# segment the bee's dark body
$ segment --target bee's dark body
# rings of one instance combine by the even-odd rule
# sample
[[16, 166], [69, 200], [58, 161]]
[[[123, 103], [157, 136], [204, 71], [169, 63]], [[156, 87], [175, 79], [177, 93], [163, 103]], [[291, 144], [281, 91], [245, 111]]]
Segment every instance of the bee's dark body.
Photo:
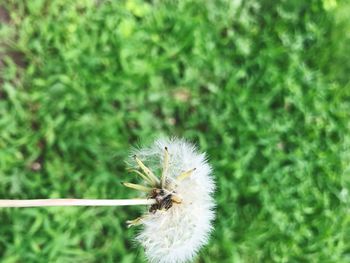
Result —
[[149, 212], [154, 213], [158, 210], [164, 209], [167, 210], [172, 207], [173, 203], [172, 199], [172, 195], [170, 193], [166, 193], [163, 189], [154, 189], [151, 194], [150, 198], [154, 199], [158, 202], [157, 203], [152, 205], [149, 210]]

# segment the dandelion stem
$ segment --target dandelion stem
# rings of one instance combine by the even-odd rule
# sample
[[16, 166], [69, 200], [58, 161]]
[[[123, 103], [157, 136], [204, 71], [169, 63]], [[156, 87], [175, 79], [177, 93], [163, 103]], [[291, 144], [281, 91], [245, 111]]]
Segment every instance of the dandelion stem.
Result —
[[38, 199], [18, 200], [14, 200], [4, 199], [0, 201], [0, 207], [39, 207], [62, 206], [119, 206], [140, 205], [151, 205], [156, 203], [155, 199]]

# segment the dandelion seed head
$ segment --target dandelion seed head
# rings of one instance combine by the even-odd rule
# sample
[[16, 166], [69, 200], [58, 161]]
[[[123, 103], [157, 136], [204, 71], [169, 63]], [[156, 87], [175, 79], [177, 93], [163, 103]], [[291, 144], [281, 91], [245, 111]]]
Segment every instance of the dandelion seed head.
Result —
[[[214, 208], [215, 206], [213, 196], [215, 185], [211, 174], [212, 170], [204, 153], [199, 153], [196, 147], [183, 139], [172, 139], [163, 139], [155, 141], [151, 147], [139, 149], [134, 152], [152, 171], [161, 171], [164, 161], [164, 149], [167, 148], [169, 154], [168, 167], [166, 177], [166, 182], [163, 188], [181, 198], [181, 203], [173, 203], [169, 209], [161, 209], [147, 213], [143, 216], [142, 221], [143, 227], [135, 239], [143, 246], [148, 260], [153, 263], [178, 263], [187, 262], [192, 259], [197, 254], [201, 247], [207, 243], [212, 227], [212, 223], [214, 219]], [[187, 171], [191, 171], [190, 175], [180, 180], [180, 175]]]

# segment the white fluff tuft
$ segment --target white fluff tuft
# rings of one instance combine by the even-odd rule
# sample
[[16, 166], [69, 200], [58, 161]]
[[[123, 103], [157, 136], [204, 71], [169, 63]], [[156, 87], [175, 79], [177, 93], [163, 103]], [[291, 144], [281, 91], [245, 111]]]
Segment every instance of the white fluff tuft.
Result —
[[[208, 164], [205, 153], [199, 153], [196, 147], [192, 144], [184, 140], [172, 138], [174, 139], [163, 139], [155, 141], [151, 147], [137, 150], [134, 153], [157, 175], [162, 169], [165, 146], [169, 153], [169, 166], [167, 176], [168, 184], [172, 191], [182, 198], [182, 202], [174, 205], [167, 210], [163, 209], [148, 213], [144, 215], [142, 220], [143, 228], [135, 239], [144, 247], [146, 255], [150, 262], [155, 263], [178, 263], [187, 262], [193, 259], [201, 247], [207, 243], [212, 227], [212, 223], [215, 217], [214, 210], [215, 205], [213, 197], [215, 186], [213, 179], [211, 175], [212, 171], [211, 166]], [[180, 173], [196, 168], [191, 175], [182, 180], [176, 180]]]

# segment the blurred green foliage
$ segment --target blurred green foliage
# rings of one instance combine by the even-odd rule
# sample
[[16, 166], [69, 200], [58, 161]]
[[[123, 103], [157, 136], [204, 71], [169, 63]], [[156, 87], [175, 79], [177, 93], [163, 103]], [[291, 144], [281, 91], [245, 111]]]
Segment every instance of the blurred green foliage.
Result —
[[[0, 0], [1, 5], [8, 15], [0, 20], [0, 198], [43, 198], [66, 197], [89, 198], [126, 198], [136, 194], [123, 188], [118, 182], [130, 178], [123, 165], [130, 146], [141, 143], [147, 144], [159, 136], [180, 136], [194, 141], [207, 153], [214, 168], [217, 185], [217, 219], [210, 243], [201, 252], [196, 262], [350, 262], [350, 207], [349, 202], [350, 174], [350, 113], [349, 56], [350, 41], [349, 2], [336, 0], [286, 1], [251, 0], [207, 1], [102, 1], [34, 0], [28, 1]], [[124, 222], [140, 214], [140, 208], [65, 208], [1, 209], [0, 214], [0, 262], [144, 262], [143, 252], [131, 240], [137, 230], [127, 229]]]

